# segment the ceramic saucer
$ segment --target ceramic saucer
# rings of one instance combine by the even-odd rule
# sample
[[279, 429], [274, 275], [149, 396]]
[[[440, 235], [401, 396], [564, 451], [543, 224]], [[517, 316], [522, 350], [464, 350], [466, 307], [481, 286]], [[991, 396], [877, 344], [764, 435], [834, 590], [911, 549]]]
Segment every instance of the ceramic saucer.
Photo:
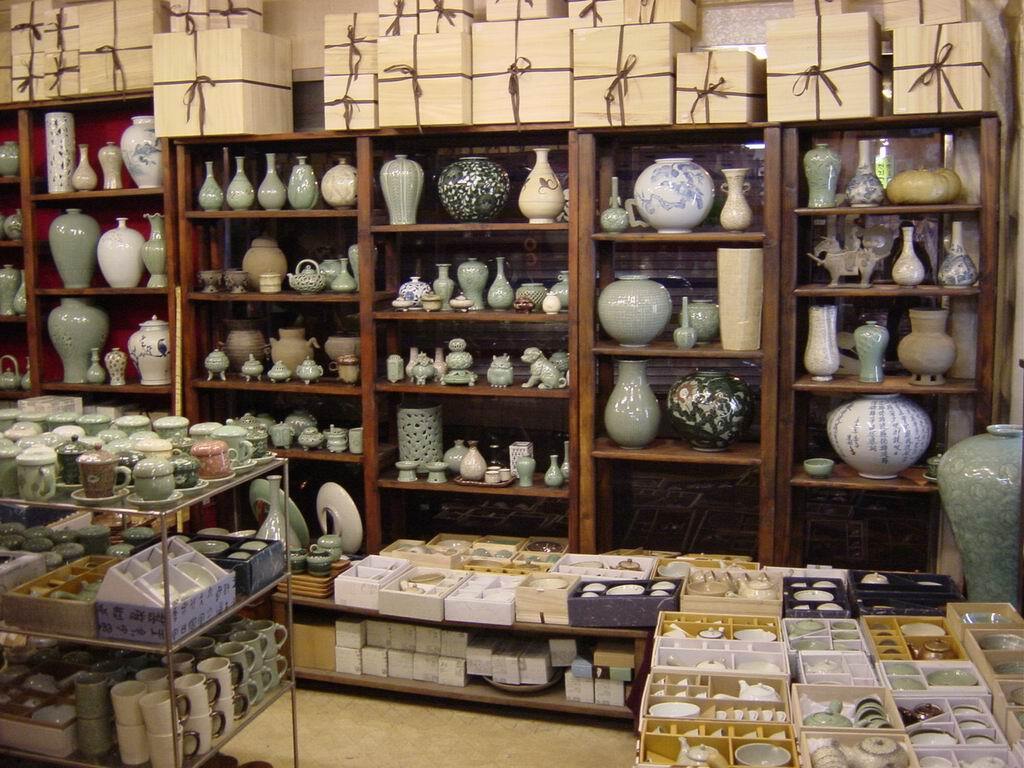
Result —
[[129, 495], [126, 500], [128, 503], [140, 508], [159, 509], [164, 509], [173, 506], [178, 503], [184, 498], [184, 494], [180, 490], [175, 490], [168, 498], [157, 501], [146, 500], [134, 493]]
[[256, 466], [258, 462], [254, 459], [250, 459], [250, 460], [244, 463], [238, 464], [233, 464], [232, 469], [236, 472], [242, 472], [247, 471], [251, 469]]
[[193, 495], [199, 493], [210, 485], [209, 480], [199, 479], [198, 483], [194, 486], [186, 488], [181, 488], [177, 489], [184, 495]]
[[957, 687], [972, 686], [978, 685], [977, 678], [970, 672], [965, 669], [953, 669], [951, 670], [941, 670], [933, 672], [927, 675], [928, 684], [934, 686], [953, 686]]
[[777, 639], [775, 633], [759, 628], [752, 628], [748, 629], [744, 629], [734, 632], [734, 638], [740, 640], [751, 642], [771, 642]]
[[638, 584], [626, 584], [609, 588], [606, 594], [611, 595], [639, 595], [644, 593], [645, 591], [644, 587]]
[[649, 712], [653, 716], [657, 717], [676, 718], [691, 718], [700, 715], [700, 708], [698, 705], [686, 702], [661, 702], [651, 706]]
[[85, 495], [84, 489], [80, 489], [71, 493], [71, 498], [77, 502], [87, 506], [113, 506], [125, 498], [129, 492], [127, 488], [121, 488], [113, 495], [108, 497], [90, 498]]
[[221, 477], [201, 478], [206, 480], [209, 485], [215, 485], [223, 483], [233, 479], [236, 473], [234, 469], [232, 469], [229, 474]]
[[253, 459], [254, 463], [261, 464], [266, 463], [275, 459], [279, 457], [275, 452], [271, 452], [267, 454], [267, 455]]
[[920, 622], [911, 622], [900, 625], [900, 631], [904, 636], [913, 637], [931, 637], [944, 636], [945, 632], [942, 626], [935, 624]]

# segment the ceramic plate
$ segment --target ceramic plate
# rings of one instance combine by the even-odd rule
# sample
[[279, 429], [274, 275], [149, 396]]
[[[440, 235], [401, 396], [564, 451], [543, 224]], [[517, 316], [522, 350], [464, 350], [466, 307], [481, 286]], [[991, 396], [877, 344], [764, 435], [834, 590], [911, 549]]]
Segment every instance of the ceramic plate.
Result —
[[92, 498], [86, 496], [83, 489], [76, 490], [70, 494], [71, 498], [77, 502], [87, 506], [115, 506], [129, 494], [128, 488], [121, 488], [112, 497]]
[[[249, 487], [249, 504], [257, 520], [261, 525], [269, 508], [270, 495], [268, 481], [263, 477], [252, 481]], [[299, 538], [302, 547], [308, 547], [310, 536], [308, 528], [302, 515], [295, 503], [289, 498], [287, 502], [288, 519], [292, 529]], [[284, 495], [283, 488], [280, 492], [283, 499]]]
[[752, 628], [740, 630], [734, 632], [734, 638], [738, 640], [760, 642], [771, 642], [777, 639], [775, 633], [759, 628]]
[[977, 679], [972, 673], [965, 669], [954, 669], [950, 670], [941, 670], [933, 672], [927, 675], [928, 685], [948, 687], [954, 686], [959, 687], [979, 685]]
[[886, 673], [891, 676], [894, 675], [917, 675], [917, 669], [912, 664], [899, 662], [894, 663], [887, 663], [884, 665]]
[[686, 702], [661, 702], [651, 706], [649, 711], [650, 715], [657, 717], [676, 718], [689, 718], [698, 716], [700, 713], [700, 706]]
[[833, 600], [834, 596], [832, 593], [817, 589], [810, 589], [797, 591], [793, 596], [796, 600], [811, 602], [821, 602]]
[[130, 504], [141, 509], [165, 509], [173, 506], [181, 501], [184, 497], [181, 491], [175, 490], [168, 498], [157, 501], [146, 500], [136, 494], [129, 494], [125, 501]]
[[671, 591], [676, 587], [673, 583], [665, 581], [659, 581], [651, 585], [651, 590], [660, 590]]
[[605, 592], [607, 588], [604, 584], [596, 583], [591, 583], [583, 587], [581, 591], [585, 593], [598, 593]]
[[186, 495], [193, 495], [199, 493], [209, 486], [209, 482], [203, 479], [199, 479], [197, 485], [187, 488], [180, 488], [179, 490]]
[[606, 594], [611, 595], [635, 595], [644, 594], [645, 590], [644, 587], [638, 584], [625, 584], [609, 588]]
[[926, 637], [945, 636], [945, 631], [941, 625], [921, 622], [911, 622], [900, 625], [900, 630], [904, 636], [913, 637]]
[[[356, 505], [348, 493], [338, 483], [328, 482], [323, 485], [318, 492], [316, 502], [317, 517], [322, 527], [329, 517], [339, 529], [332, 532], [342, 537], [342, 551], [347, 554], [357, 553], [362, 544], [363, 534], [363, 524]], [[325, 528], [324, 533], [330, 533]]]

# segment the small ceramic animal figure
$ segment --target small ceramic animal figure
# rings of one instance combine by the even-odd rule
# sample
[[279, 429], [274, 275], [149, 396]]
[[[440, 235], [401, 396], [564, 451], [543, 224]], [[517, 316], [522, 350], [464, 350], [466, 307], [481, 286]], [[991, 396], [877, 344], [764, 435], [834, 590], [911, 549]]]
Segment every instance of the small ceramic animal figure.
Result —
[[498, 388], [506, 388], [512, 384], [514, 376], [513, 368], [508, 354], [492, 356], [492, 362], [487, 371], [487, 379], [490, 386]]
[[523, 388], [556, 389], [564, 388], [568, 385], [566, 379], [558, 370], [543, 354], [539, 348], [531, 347], [526, 349], [521, 357], [522, 361], [530, 365], [530, 377], [522, 386]]

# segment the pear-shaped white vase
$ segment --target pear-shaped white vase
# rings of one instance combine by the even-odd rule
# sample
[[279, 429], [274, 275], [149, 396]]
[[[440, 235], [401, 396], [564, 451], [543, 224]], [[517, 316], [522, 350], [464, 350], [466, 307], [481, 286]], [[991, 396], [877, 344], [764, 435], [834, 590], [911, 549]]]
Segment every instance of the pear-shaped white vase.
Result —
[[553, 223], [564, 207], [565, 201], [564, 191], [548, 160], [549, 148], [537, 148], [533, 150], [536, 156], [535, 164], [524, 183], [519, 195], [518, 202], [521, 213], [532, 223]]
[[142, 276], [144, 266], [141, 255], [141, 250], [145, 240], [144, 236], [136, 230], [128, 227], [126, 218], [117, 218], [118, 226], [104, 233], [99, 240], [97, 247], [98, 261], [101, 272], [108, 285], [115, 288], [128, 288], [137, 287]]

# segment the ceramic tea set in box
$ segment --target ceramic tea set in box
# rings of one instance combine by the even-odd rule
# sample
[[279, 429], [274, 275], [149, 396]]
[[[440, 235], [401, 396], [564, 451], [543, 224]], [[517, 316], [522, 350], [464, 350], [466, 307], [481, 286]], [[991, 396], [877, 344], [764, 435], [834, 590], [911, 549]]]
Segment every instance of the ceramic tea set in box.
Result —
[[780, 643], [770, 642], [747, 642], [732, 640], [683, 639], [671, 637], [661, 637], [657, 643], [652, 656], [652, 666], [674, 670], [685, 669], [708, 673], [721, 672], [730, 672], [769, 676], [789, 676], [789, 660]]
[[786, 644], [792, 654], [802, 651], [826, 651], [830, 650], [866, 652], [867, 646], [861, 632], [859, 623], [852, 619], [796, 618], [784, 618], [783, 623], [783, 633]]
[[732, 675], [716, 673], [682, 673], [661, 669], [653, 670], [644, 693], [641, 709], [653, 717], [737, 721], [756, 723], [790, 723], [788, 683], [780, 678], [753, 678], [745, 679]]
[[758, 766], [762, 768], [780, 768], [799, 765], [792, 726], [785, 724], [765, 724], [757, 723], [729, 725], [714, 723], [700, 723], [655, 716], [653, 714], [642, 721], [639, 745], [640, 765], [706, 766], [710, 768], [726, 768], [731, 765], [740, 766]]
[[856, 728], [861, 729], [899, 729], [902, 724], [891, 696], [885, 689], [876, 687], [845, 686], [841, 687], [798, 684], [793, 686], [794, 719], [799, 721], [804, 730], [815, 731]]
[[783, 581], [784, 603], [783, 608], [786, 616], [847, 617], [851, 615], [847, 597], [845, 583], [840, 579], [825, 578], [813, 579], [799, 577], [784, 577]]
[[915, 750], [950, 749], [956, 751], [966, 747], [964, 754], [970, 753], [970, 747], [1005, 747], [1006, 741], [985, 699], [967, 696], [948, 696], [939, 694], [925, 697], [906, 695], [896, 695], [895, 700], [900, 716]]
[[877, 686], [879, 681], [870, 658], [861, 651], [797, 651], [796, 678], [803, 683], [822, 685], [837, 685], [849, 687], [870, 687]]
[[900, 734], [871, 736], [849, 735], [838, 737], [823, 737], [810, 734], [802, 734], [801, 743], [809, 755], [812, 768], [909, 768], [913, 763], [911, 747], [905, 736]]

